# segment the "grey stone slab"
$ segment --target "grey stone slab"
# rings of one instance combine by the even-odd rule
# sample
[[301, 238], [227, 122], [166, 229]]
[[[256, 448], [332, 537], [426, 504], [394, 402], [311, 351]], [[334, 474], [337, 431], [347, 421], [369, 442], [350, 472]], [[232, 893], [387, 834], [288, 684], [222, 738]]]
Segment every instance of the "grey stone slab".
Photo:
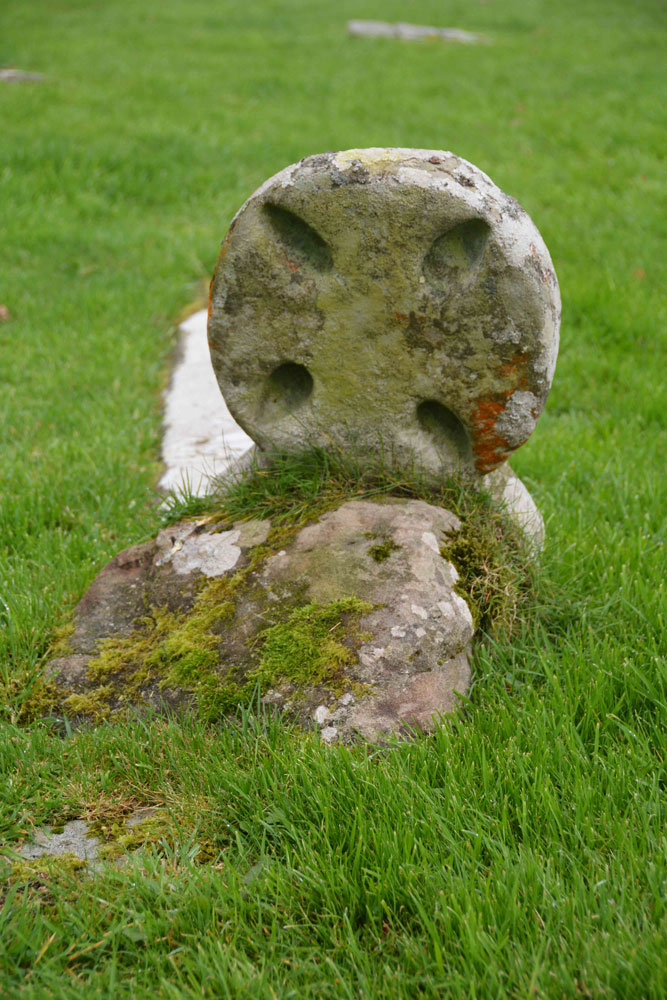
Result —
[[16, 852], [21, 856], [27, 859], [35, 859], [43, 856], [58, 857], [65, 855], [72, 855], [83, 860], [90, 861], [97, 859], [99, 855], [100, 842], [97, 838], [89, 836], [90, 825], [82, 820], [72, 820], [66, 824], [60, 833], [54, 833], [47, 829], [37, 830], [32, 841], [26, 843]]
[[12, 83], [29, 82], [39, 82], [44, 80], [44, 75], [39, 73], [29, 72], [24, 71], [13, 68], [2, 68], [0, 71], [0, 82]]

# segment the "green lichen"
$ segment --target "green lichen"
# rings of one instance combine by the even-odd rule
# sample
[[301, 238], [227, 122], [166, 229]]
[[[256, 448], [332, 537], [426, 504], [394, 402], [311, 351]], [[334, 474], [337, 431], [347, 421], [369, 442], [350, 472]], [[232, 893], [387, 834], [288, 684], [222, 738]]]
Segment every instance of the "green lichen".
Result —
[[60, 626], [55, 630], [51, 644], [49, 648], [49, 656], [53, 658], [66, 656], [72, 652], [70, 640], [75, 630], [75, 626], [73, 621], [67, 621]]
[[[166, 808], [152, 809], [151, 814], [138, 822], [132, 822], [137, 812], [126, 813], [110, 820], [103, 817], [93, 821], [90, 825], [88, 836], [103, 841], [97, 852], [102, 861], [116, 862], [121, 858], [139, 851], [146, 852], [162, 857], [173, 855], [174, 847], [183, 837], [184, 830], [189, 830], [196, 824], [199, 817], [187, 812], [176, 815]], [[192, 858], [199, 864], [206, 864], [218, 859], [220, 852], [219, 847], [211, 840], [204, 838], [198, 838], [196, 855]]]
[[239, 598], [248, 596], [254, 586], [250, 575], [298, 530], [298, 524], [278, 526], [264, 544], [253, 549], [248, 565], [229, 577], [205, 581], [189, 610], [172, 611], [154, 606], [136, 624], [130, 635], [100, 641], [96, 656], [88, 663], [87, 676], [92, 686], [89, 691], [70, 695], [60, 704], [66, 714], [101, 721], [127, 707], [141, 705], [148, 690], [185, 692], [196, 702], [200, 715], [209, 721], [229, 713], [241, 704], [248, 704], [257, 691], [287, 682], [299, 691], [310, 686], [325, 685], [333, 692], [340, 690], [345, 668], [357, 662], [352, 648], [364, 640], [355, 630], [360, 615], [372, 608], [352, 596], [326, 605], [300, 605], [303, 588], [296, 587], [271, 609], [276, 623], [252, 638], [251, 646], [238, 662], [225, 663], [221, 651], [225, 629], [237, 613]]
[[35, 881], [43, 881], [45, 877], [72, 876], [86, 867], [86, 862], [73, 853], [66, 853], [57, 856], [44, 854], [37, 858], [18, 861], [12, 864], [9, 879], [13, 884], [28, 884]]
[[62, 704], [62, 692], [51, 678], [39, 677], [32, 686], [28, 695], [23, 700], [19, 708], [17, 720], [20, 724], [26, 724], [55, 715], [59, 711]]
[[107, 714], [114, 701], [140, 703], [144, 689], [157, 682], [163, 688], [170, 687], [198, 693], [209, 687], [207, 680], [217, 665], [221, 626], [233, 616], [235, 608], [234, 596], [243, 585], [254, 562], [230, 578], [209, 580], [203, 585], [190, 610], [176, 612], [154, 607], [139, 621], [129, 636], [102, 640], [98, 646], [97, 655], [88, 663], [88, 680], [98, 684], [95, 703], [81, 713], [99, 719]]
[[[56, 715], [62, 706], [62, 693], [52, 679], [42, 675], [33, 679], [26, 696], [21, 699], [16, 715], [16, 721], [20, 724], [26, 724]], [[66, 656], [73, 652], [70, 641], [75, 629], [73, 621], [68, 621], [55, 630], [48, 652], [49, 659]], [[6, 703], [16, 702], [21, 688], [26, 682], [20, 678], [16, 677], [1, 686], [0, 699]]]
[[114, 696], [113, 685], [107, 684], [86, 693], [73, 693], [66, 697], [62, 703], [62, 708], [65, 714], [74, 717], [79, 716], [94, 717], [100, 720], [109, 716], [109, 705]]
[[28, 897], [48, 907], [55, 904], [56, 899], [74, 900], [80, 892], [80, 880], [86, 869], [86, 862], [72, 853], [55, 856], [45, 854], [35, 859], [26, 859], [14, 862], [2, 873], [8, 884], [20, 887], [27, 891]]

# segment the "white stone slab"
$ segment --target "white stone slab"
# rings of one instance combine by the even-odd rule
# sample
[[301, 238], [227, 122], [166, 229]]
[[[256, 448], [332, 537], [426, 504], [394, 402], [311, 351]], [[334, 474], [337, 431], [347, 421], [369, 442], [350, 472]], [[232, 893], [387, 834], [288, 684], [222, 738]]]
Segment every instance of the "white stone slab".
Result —
[[6, 82], [10, 83], [31, 81], [36, 82], [42, 81], [44, 78], [43, 74], [37, 73], [27, 72], [13, 68], [2, 68], [0, 71], [0, 82]]
[[356, 36], [394, 38], [405, 41], [420, 41], [432, 38], [466, 44], [473, 44], [488, 43], [489, 39], [483, 36], [458, 29], [415, 25], [402, 22], [397, 23], [363, 20], [350, 20], [347, 25], [348, 34]]
[[222, 474], [233, 459], [237, 459], [252, 446], [253, 442], [232, 418], [221, 394], [211, 364], [206, 333], [207, 311], [201, 310], [188, 318], [180, 327], [181, 335], [180, 355], [164, 397], [165, 408], [162, 458], [166, 468], [158, 486], [164, 490], [178, 490], [185, 487], [196, 495], [207, 493], [211, 477]]

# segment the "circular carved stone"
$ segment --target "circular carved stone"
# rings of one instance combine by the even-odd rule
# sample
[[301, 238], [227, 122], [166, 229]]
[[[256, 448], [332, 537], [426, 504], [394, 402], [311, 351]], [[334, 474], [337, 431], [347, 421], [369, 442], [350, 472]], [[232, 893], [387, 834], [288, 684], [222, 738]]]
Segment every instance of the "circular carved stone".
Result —
[[232, 415], [262, 449], [298, 450], [312, 445], [379, 454], [395, 464], [412, 466], [432, 477], [457, 471], [474, 480], [496, 468], [529, 437], [544, 406], [552, 380], [557, 353], [560, 306], [558, 284], [547, 248], [527, 213], [476, 167], [448, 152], [405, 149], [369, 149], [310, 156], [278, 173], [252, 195], [235, 217], [224, 242], [211, 289], [209, 337], [213, 367]]

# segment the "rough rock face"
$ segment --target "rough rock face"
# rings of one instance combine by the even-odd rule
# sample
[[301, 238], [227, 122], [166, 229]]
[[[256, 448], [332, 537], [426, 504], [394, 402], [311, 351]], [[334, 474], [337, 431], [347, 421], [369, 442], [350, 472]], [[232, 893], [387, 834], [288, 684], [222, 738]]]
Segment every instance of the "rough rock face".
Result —
[[[159, 708], [193, 703], [205, 692], [210, 703], [234, 707], [229, 690], [248, 702], [258, 679], [266, 702], [283, 710], [304, 725], [320, 725], [324, 740], [349, 739], [356, 733], [372, 740], [416, 726], [428, 732], [438, 717], [455, 710], [470, 681], [468, 655], [474, 628], [467, 604], [454, 590], [457, 571], [439, 552], [445, 536], [460, 527], [455, 515], [420, 501], [383, 502], [351, 501], [289, 535], [273, 533], [269, 521], [251, 521], [217, 533], [204, 523], [185, 522], [162, 531], [155, 541], [124, 551], [103, 569], [77, 608], [67, 653], [51, 661], [47, 672], [69, 715], [113, 712], [148, 705]], [[284, 662], [274, 660], [281, 650], [287, 650]], [[317, 663], [317, 674], [307, 675], [311, 663]]]
[[[74, 614], [74, 628], [66, 643], [67, 653], [53, 658], [47, 666], [47, 675], [67, 691], [84, 694], [94, 691], [96, 686], [88, 679], [88, 664], [97, 659], [103, 640], [129, 638], [136, 630], [136, 624], [152, 610], [158, 608], [174, 614], [187, 612], [194, 604], [202, 579], [223, 577], [248, 560], [248, 551], [265, 540], [270, 529], [270, 522], [252, 520], [221, 532], [208, 531], [203, 524], [183, 522], [162, 530], [154, 540], [122, 550], [103, 568], [79, 603]], [[162, 697], [158, 685], [148, 684], [142, 694], [143, 699], [158, 708], [178, 700], [166, 695]], [[122, 707], [123, 697], [121, 677], [114, 677], [118, 695], [109, 700], [113, 708]]]
[[209, 339], [214, 370], [231, 413], [262, 450], [334, 446], [363, 453], [380, 449], [394, 463], [414, 466], [433, 478], [457, 472], [479, 483], [530, 436], [547, 397], [555, 367], [560, 316], [558, 284], [546, 246], [526, 212], [476, 167], [448, 152], [407, 149], [368, 149], [309, 156], [267, 181], [238, 211], [223, 245], [211, 291]]
[[371, 740], [381, 734], [400, 731], [405, 723], [429, 731], [435, 716], [455, 711], [458, 703], [456, 693], [466, 694], [470, 678], [468, 655], [474, 630], [471, 613], [465, 601], [453, 589], [458, 577], [455, 567], [439, 554], [443, 536], [461, 526], [455, 515], [418, 500], [380, 505], [370, 501], [350, 501], [301, 531], [289, 549], [268, 559], [261, 581], [272, 593], [291, 580], [305, 580], [305, 599], [325, 603], [352, 593], [375, 606], [361, 619], [360, 628], [369, 634], [357, 652], [359, 662], [353, 676], [374, 693], [350, 702], [350, 695], [335, 699], [327, 698], [315, 709], [317, 722], [326, 723], [323, 733], [328, 740], [357, 731]]

